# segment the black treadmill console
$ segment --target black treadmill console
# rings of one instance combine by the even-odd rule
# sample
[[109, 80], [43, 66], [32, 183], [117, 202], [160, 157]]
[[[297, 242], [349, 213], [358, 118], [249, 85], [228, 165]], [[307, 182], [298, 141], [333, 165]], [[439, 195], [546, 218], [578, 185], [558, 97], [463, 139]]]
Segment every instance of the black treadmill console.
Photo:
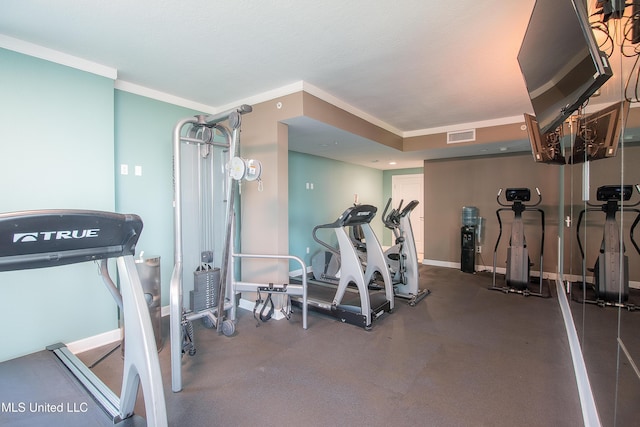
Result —
[[137, 215], [85, 210], [35, 210], [7, 213], [0, 213], [0, 271], [6, 271], [57, 266], [80, 262], [97, 260], [133, 254], [143, 226], [141, 219]]
[[508, 188], [505, 193], [505, 197], [507, 201], [511, 202], [515, 201], [526, 202], [530, 201], [531, 195], [530, 189], [526, 188]]
[[348, 208], [339, 218], [334, 224], [342, 227], [347, 226], [362, 225], [360, 224], [370, 223], [375, 216], [377, 211], [377, 208], [371, 205], [359, 205]]
[[633, 185], [609, 185], [607, 186], [602, 186], [597, 189], [596, 197], [598, 201], [627, 201], [631, 198], [633, 191]]

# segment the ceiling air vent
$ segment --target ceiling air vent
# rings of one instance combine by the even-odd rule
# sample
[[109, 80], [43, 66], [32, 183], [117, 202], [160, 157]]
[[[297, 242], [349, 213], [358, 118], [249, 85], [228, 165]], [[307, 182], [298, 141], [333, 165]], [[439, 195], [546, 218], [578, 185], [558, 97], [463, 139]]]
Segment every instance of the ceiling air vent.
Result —
[[447, 144], [453, 144], [458, 143], [475, 141], [476, 137], [476, 129], [470, 129], [472, 130], [467, 130], [451, 132], [447, 132]]

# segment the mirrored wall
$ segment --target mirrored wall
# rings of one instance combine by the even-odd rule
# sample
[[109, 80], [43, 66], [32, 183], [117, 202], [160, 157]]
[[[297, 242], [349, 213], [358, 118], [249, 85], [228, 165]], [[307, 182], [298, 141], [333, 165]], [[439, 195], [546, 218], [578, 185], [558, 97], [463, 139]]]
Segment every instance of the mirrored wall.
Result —
[[[640, 219], [640, 109], [634, 108], [640, 92], [640, 83], [636, 80], [635, 47], [629, 44], [630, 31], [626, 28], [633, 20], [612, 20], [595, 24], [594, 31], [603, 51], [608, 55], [616, 78], [607, 83], [603, 91], [617, 93], [618, 102], [599, 104], [597, 96], [591, 98], [588, 105], [566, 125], [565, 143], [564, 190], [565, 194], [564, 265], [565, 280], [570, 284], [570, 306], [602, 426], [623, 426], [638, 425], [640, 414], [637, 403], [640, 399], [640, 263], [640, 231], [637, 226]], [[624, 49], [631, 49], [622, 55]]]

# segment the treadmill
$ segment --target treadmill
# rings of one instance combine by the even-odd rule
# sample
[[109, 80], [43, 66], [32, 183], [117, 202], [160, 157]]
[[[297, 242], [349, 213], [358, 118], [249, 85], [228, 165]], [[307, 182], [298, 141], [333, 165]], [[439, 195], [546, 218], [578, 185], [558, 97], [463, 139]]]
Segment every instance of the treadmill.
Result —
[[[384, 256], [381, 246], [370, 225], [371, 220], [376, 216], [377, 208], [371, 205], [358, 205], [346, 209], [335, 222], [316, 226], [313, 231], [314, 239], [339, 258], [340, 269], [337, 284], [331, 280], [325, 282], [308, 278], [307, 283], [308, 287], [307, 304], [310, 309], [335, 317], [343, 322], [359, 326], [368, 330], [372, 328], [374, 321], [385, 313], [392, 312], [394, 305], [393, 289], [389, 272], [384, 261]], [[367, 261], [365, 270], [358, 254], [358, 250], [349, 236], [348, 227], [360, 227], [364, 235]], [[338, 249], [317, 238], [316, 233], [317, 229], [330, 229], [334, 231], [338, 241]], [[369, 285], [375, 274], [380, 274], [384, 279], [383, 289], [370, 289]], [[304, 303], [300, 297], [291, 296], [292, 302], [297, 305]]]
[[[0, 272], [58, 266], [89, 261], [100, 261], [103, 281], [122, 310], [125, 324], [124, 335], [126, 343], [121, 396], [117, 396], [63, 344], [54, 344], [41, 351], [0, 363], [0, 425], [22, 426], [63, 425], [67, 427], [108, 426], [167, 426], [166, 408], [157, 349], [148, 308], [133, 257], [142, 228], [142, 220], [136, 215], [126, 215], [108, 212], [80, 210], [36, 210], [0, 214]], [[146, 418], [132, 414], [140, 385], [143, 390]], [[106, 260], [116, 258], [120, 291], [109, 277]]]

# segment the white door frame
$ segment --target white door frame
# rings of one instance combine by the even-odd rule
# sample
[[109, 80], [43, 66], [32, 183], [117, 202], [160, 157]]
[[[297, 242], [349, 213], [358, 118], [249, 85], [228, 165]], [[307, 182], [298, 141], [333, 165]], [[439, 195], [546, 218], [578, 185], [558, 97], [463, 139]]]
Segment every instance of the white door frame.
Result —
[[412, 200], [418, 200], [419, 203], [411, 214], [411, 221], [418, 254], [418, 259], [422, 261], [424, 254], [424, 206], [423, 202], [424, 196], [424, 174], [406, 174], [404, 175], [392, 175], [392, 203], [396, 208], [401, 199], [404, 199], [404, 206]]

